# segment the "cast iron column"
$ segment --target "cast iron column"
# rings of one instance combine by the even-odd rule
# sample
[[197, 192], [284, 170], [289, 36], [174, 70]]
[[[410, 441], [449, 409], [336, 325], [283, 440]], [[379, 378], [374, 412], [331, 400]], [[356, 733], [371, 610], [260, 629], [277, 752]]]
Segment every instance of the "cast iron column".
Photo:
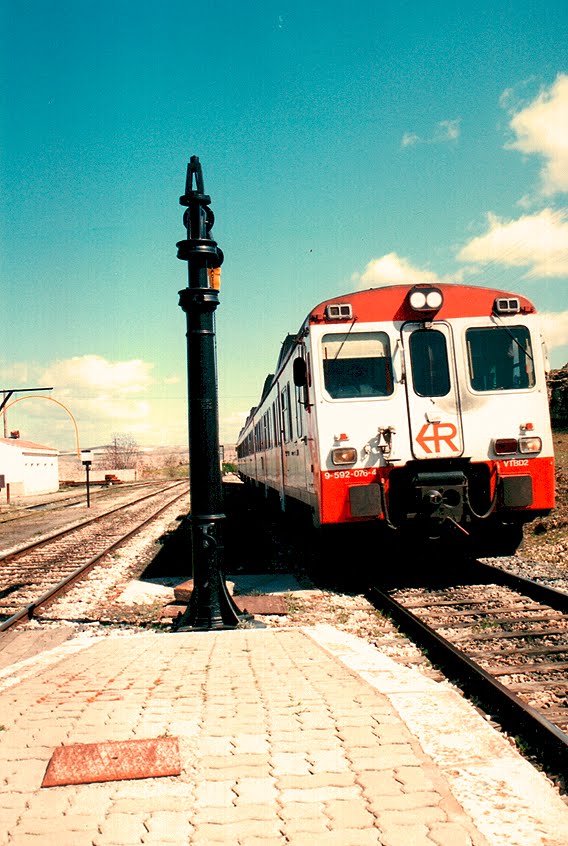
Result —
[[244, 618], [228, 593], [223, 572], [223, 527], [225, 521], [220, 460], [215, 336], [215, 311], [219, 302], [218, 289], [212, 283], [214, 270], [220, 267], [224, 255], [210, 235], [215, 218], [209, 206], [211, 199], [204, 191], [201, 165], [197, 156], [192, 156], [188, 166], [185, 193], [180, 199], [180, 204], [187, 207], [183, 217], [188, 239], [177, 243], [178, 251], [177, 257], [188, 262], [188, 287], [180, 292], [180, 305], [187, 316], [187, 335], [189, 446], [191, 512], [188, 516], [190, 524], [193, 577], [193, 590], [187, 610], [174, 625], [177, 631], [224, 629], [235, 628]]

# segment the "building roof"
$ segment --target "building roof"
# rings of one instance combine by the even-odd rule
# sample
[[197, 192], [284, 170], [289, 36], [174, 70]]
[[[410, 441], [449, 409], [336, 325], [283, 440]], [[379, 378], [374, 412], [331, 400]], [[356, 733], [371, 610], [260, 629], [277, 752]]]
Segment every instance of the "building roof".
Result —
[[39, 452], [54, 455], [58, 455], [58, 450], [54, 448], [19, 438], [0, 438], [0, 443], [10, 447], [14, 447], [24, 452]]

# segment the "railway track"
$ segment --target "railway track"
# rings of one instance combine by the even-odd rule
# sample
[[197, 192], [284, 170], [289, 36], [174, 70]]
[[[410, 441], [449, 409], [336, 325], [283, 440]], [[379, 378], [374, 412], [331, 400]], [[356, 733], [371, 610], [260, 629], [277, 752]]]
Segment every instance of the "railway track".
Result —
[[68, 589], [88, 573], [95, 564], [138, 532], [167, 508], [187, 494], [188, 485], [185, 481], [168, 485], [92, 518], [61, 530], [28, 544], [0, 557], [0, 632], [6, 631], [21, 622], [32, 618], [36, 612]]
[[[65, 495], [60, 494], [55, 499], [29, 505], [23, 504], [18, 505], [14, 510], [6, 510], [0, 511], [0, 523], [11, 523], [28, 518], [30, 513], [68, 509], [84, 504], [86, 495], [84, 489], [76, 489]], [[105, 485], [94, 483], [90, 489], [90, 499], [92, 504], [104, 503], [106, 499], [111, 500], [116, 489], [115, 485]], [[151, 481], [136, 482], [136, 490], [156, 487], [156, 482]]]
[[428, 654], [430, 658], [452, 678], [489, 713], [496, 715], [507, 732], [521, 739], [532, 753], [564, 780], [568, 779], [568, 594], [476, 561], [462, 584], [456, 586], [455, 575], [434, 586], [408, 585], [388, 588], [373, 586], [368, 591], [372, 602], [390, 615]]

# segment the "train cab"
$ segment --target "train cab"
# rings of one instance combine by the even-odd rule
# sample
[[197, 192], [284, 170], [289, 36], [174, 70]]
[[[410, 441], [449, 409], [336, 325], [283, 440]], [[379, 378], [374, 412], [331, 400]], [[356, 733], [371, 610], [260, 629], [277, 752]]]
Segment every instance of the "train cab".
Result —
[[[258, 408], [254, 409], [238, 443], [249, 437], [249, 471], [243, 474], [278, 492], [283, 505], [289, 496], [309, 505], [316, 525], [375, 521], [396, 530], [412, 524], [431, 537], [447, 530], [476, 538], [510, 538], [503, 548], [518, 545], [524, 522], [549, 512], [554, 505], [554, 466], [546, 381], [547, 361], [536, 308], [525, 298], [493, 289], [459, 285], [397, 286], [357, 292], [319, 304], [310, 314], [287, 348]], [[264, 415], [269, 405], [274, 434], [272, 438]]]

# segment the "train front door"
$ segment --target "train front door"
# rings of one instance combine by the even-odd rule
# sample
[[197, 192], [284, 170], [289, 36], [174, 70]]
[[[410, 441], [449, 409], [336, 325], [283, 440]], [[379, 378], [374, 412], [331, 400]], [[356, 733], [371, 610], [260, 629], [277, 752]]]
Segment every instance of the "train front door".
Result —
[[449, 325], [443, 322], [432, 322], [427, 327], [422, 323], [406, 323], [401, 330], [404, 351], [410, 438], [412, 454], [418, 459], [457, 458], [463, 454], [463, 436], [459, 392], [452, 335]]

